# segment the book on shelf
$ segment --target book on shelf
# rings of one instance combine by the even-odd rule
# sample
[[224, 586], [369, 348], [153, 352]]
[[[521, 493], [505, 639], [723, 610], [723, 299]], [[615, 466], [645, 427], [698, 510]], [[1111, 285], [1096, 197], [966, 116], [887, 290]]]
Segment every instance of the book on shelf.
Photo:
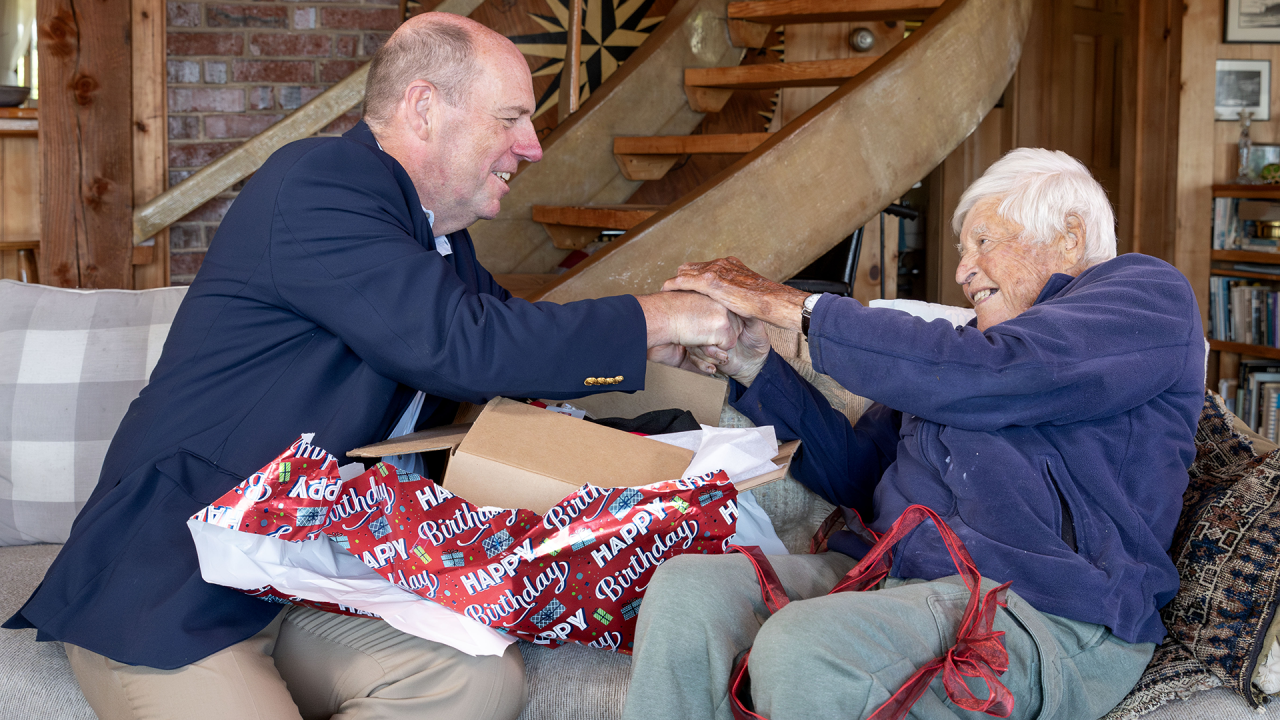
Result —
[[1271, 287], [1259, 281], [1212, 274], [1210, 278], [1210, 290], [1209, 337], [1215, 340], [1276, 347], [1280, 347], [1280, 294]]
[[1218, 393], [1223, 399], [1223, 401], [1228, 411], [1237, 414], [1237, 410], [1236, 397], [1238, 385], [1238, 380], [1234, 378], [1219, 378]]
[[1248, 272], [1264, 274], [1275, 275], [1280, 279], [1280, 265], [1272, 265], [1248, 263], [1237, 263], [1231, 266], [1234, 270]]
[[1234, 198], [1214, 198], [1213, 233], [1212, 248], [1218, 250], [1235, 249], [1239, 246], [1243, 231], [1238, 213], [1239, 200]]
[[1263, 403], [1264, 399], [1261, 394], [1261, 386], [1266, 383], [1280, 383], [1280, 361], [1263, 359], [1241, 360], [1238, 374], [1236, 396], [1236, 413], [1248, 426], [1256, 431], [1261, 432], [1260, 427], [1267, 418]]
[[1280, 382], [1264, 382], [1259, 385], [1260, 393], [1260, 422], [1257, 432], [1273, 442], [1277, 439], [1277, 417], [1280, 412]]

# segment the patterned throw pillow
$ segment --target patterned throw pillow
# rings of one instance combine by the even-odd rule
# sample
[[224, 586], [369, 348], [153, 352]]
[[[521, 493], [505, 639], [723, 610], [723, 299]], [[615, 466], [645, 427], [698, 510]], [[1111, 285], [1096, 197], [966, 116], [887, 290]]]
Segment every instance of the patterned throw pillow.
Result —
[[105, 290], [79, 291], [0, 280], [0, 546], [66, 541], [71, 522], [95, 486], [106, 450], [129, 404], [146, 383], [186, 289], [179, 287], [140, 291]]
[[1234, 418], [1216, 393], [1207, 392], [1196, 438], [1197, 455], [1189, 472], [1190, 480], [1171, 550], [1181, 578], [1181, 589], [1161, 613], [1169, 633], [1136, 687], [1107, 719], [1136, 718], [1172, 700], [1218, 686], [1228, 686], [1255, 708], [1265, 699], [1252, 683], [1275, 612], [1280, 579], [1280, 450], [1258, 455], [1251, 440], [1237, 429]]

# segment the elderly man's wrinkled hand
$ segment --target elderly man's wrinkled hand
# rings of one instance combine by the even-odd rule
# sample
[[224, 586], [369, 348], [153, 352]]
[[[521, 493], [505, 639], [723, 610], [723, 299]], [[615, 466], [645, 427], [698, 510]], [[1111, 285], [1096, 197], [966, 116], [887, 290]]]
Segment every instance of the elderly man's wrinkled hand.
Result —
[[751, 385], [767, 359], [770, 345], [764, 321], [752, 318], [744, 321], [742, 330], [734, 347], [728, 351], [712, 346], [706, 346], [688, 349], [688, 360], [698, 369], [709, 374], [718, 371], [733, 378], [744, 385]]
[[664, 284], [663, 290], [689, 290], [701, 293], [716, 300], [737, 315], [762, 319], [777, 326], [795, 330], [800, 328], [800, 312], [807, 293], [767, 279], [751, 270], [736, 257], [727, 257], [708, 262], [683, 264], [676, 275]]

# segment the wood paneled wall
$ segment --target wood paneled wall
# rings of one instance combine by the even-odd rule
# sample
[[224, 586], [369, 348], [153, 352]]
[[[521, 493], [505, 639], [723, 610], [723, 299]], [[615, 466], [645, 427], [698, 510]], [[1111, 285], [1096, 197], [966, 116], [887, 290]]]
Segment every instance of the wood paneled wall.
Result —
[[34, 252], [26, 246], [38, 243], [40, 232], [39, 199], [38, 195], [40, 170], [38, 141], [34, 132], [15, 133], [0, 131], [0, 278], [28, 281], [37, 280]]
[[126, 288], [132, 285], [131, 217], [132, 213], [132, 105], [129, 0], [40, 0], [37, 9], [39, 65], [41, 96], [42, 216], [40, 275], [44, 283], [68, 287], [101, 288]]
[[1280, 144], [1280, 83], [1276, 80], [1280, 65], [1280, 44], [1223, 44], [1223, 8], [1221, 3], [1204, 0], [1188, 0], [1182, 35], [1180, 78], [1181, 96], [1180, 119], [1177, 147], [1177, 223], [1174, 241], [1176, 264], [1189, 278], [1200, 302], [1203, 317], [1207, 319], [1211, 240], [1212, 184], [1230, 182], [1236, 175], [1238, 123], [1214, 120], [1215, 60], [1220, 59], [1260, 59], [1272, 61], [1271, 121], [1253, 123], [1251, 134], [1253, 141], [1260, 144]]
[[1065, 151], [1083, 162], [1108, 192], [1117, 215], [1117, 252], [1141, 251], [1175, 262], [1174, 170], [1177, 160], [1178, 105], [1177, 84], [1181, 14], [1178, 0], [1047, 0], [1035, 6], [1019, 66], [999, 106], [990, 113], [976, 131], [930, 176], [929, 258], [929, 300], [949, 304], [967, 304], [952, 275], [958, 261], [950, 220], [962, 191], [1004, 153], [1016, 147], [1043, 147]]
[[165, 3], [158, 0], [38, 0], [37, 11], [41, 98], [40, 156], [41, 244], [39, 259], [41, 282], [67, 287], [102, 288], [158, 287], [167, 284], [167, 239], [162, 237], [160, 247], [135, 251], [132, 242], [132, 213], [135, 200], [146, 200], [165, 189]]

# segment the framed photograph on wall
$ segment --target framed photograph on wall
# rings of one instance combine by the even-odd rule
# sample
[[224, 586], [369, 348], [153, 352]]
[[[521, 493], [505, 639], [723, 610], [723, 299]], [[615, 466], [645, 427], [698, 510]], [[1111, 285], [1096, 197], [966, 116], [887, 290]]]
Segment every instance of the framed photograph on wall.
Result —
[[1280, 43], [1280, 4], [1270, 0], [1226, 0], [1224, 23], [1224, 41], [1230, 43]]
[[1237, 121], [1242, 110], [1253, 111], [1253, 121], [1268, 121], [1270, 113], [1270, 60], [1224, 60], [1218, 59], [1216, 63], [1215, 108], [1215, 120]]

